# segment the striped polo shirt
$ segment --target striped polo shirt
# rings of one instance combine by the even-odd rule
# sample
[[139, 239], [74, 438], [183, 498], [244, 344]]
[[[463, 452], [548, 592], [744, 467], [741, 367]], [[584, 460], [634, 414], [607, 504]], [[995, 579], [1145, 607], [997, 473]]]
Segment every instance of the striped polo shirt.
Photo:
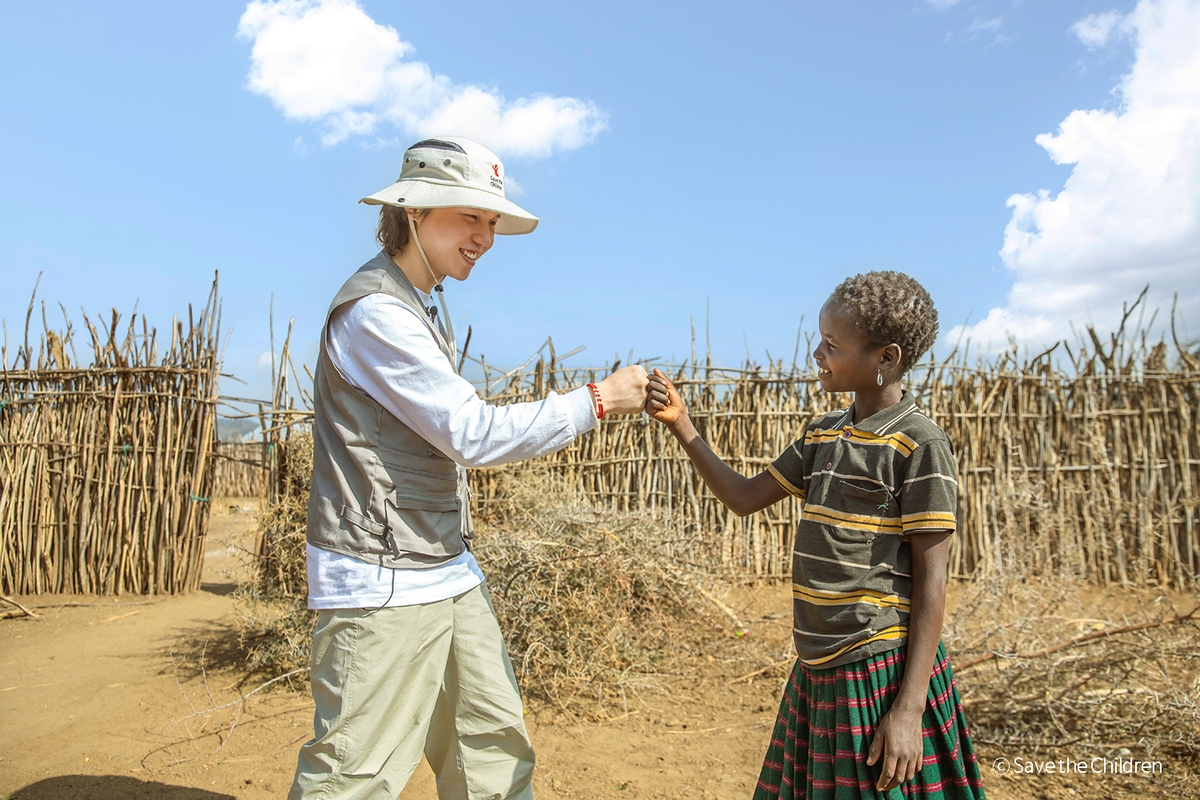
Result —
[[793, 553], [794, 640], [800, 660], [813, 667], [834, 667], [902, 646], [907, 636], [912, 580], [910, 535], [924, 531], [955, 530], [957, 480], [952, 448], [947, 435], [916, 406], [911, 394], [906, 391], [899, 403], [853, 425], [854, 408], [832, 412], [811, 422], [802, 436], [767, 468], [783, 488], [803, 502]]

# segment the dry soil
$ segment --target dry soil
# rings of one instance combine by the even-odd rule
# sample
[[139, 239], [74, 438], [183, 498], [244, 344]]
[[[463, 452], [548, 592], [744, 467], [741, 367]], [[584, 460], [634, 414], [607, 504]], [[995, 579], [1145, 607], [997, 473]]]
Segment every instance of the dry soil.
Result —
[[[0, 800], [62, 800], [282, 798], [290, 785], [297, 748], [311, 733], [311, 704], [304, 681], [283, 682], [243, 699], [260, 681], [246, 676], [235, 633], [232, 591], [254, 537], [255, 502], [235, 499], [214, 503], [202, 589], [190, 595], [160, 598], [43, 595], [14, 598], [40, 616], [0, 619]], [[529, 725], [539, 758], [534, 791], [539, 798], [749, 798], [774, 716], [782, 667], [747, 678], [745, 661], [710, 658], [673, 685], [673, 693], [647, 692], [629, 698], [603, 723], [576, 720], [554, 707], [530, 708]], [[989, 798], [1158, 797], [1155, 780], [1097, 776], [997, 775], [991, 767], [996, 758], [1014, 755], [978, 745]], [[736, 588], [727, 599], [752, 626], [749, 635], [787, 642], [790, 588], [776, 585]], [[403, 794], [404, 800], [436, 797], [432, 775], [423, 764]]]

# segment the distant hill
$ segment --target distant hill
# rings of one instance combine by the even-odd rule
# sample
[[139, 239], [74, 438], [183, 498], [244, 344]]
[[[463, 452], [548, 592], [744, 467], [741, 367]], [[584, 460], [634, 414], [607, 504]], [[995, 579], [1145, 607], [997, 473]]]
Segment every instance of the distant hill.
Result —
[[217, 436], [220, 441], [231, 442], [243, 441], [248, 437], [258, 438], [254, 435], [260, 430], [260, 420], [251, 418], [245, 419], [230, 419], [218, 416], [217, 425]]

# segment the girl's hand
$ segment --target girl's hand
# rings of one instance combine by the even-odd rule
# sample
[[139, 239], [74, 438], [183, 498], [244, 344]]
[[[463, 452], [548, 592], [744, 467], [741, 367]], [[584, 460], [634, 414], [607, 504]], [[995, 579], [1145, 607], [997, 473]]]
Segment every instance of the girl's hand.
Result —
[[894, 706], [885, 714], [876, 730], [868, 752], [867, 765], [874, 765], [882, 758], [881, 772], [876, 787], [879, 792], [887, 791], [905, 782], [912, 780], [923, 765], [922, 710], [901, 709]]
[[686, 414], [686, 408], [678, 392], [672, 382], [656, 367], [649, 379], [647, 394], [646, 411], [653, 418], [670, 426], [677, 422], [681, 416]]

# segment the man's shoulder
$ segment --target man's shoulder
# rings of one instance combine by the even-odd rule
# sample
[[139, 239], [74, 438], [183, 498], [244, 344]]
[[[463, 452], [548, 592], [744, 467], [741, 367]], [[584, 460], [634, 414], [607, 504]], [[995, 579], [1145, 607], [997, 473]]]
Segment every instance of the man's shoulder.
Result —
[[384, 251], [380, 251], [377, 255], [365, 263], [344, 282], [330, 306], [330, 312], [344, 304], [373, 295], [386, 295], [414, 308], [423, 308], [415, 290], [407, 281], [396, 277], [402, 275]]
[[351, 286], [365, 288], [372, 288], [376, 291], [380, 291], [389, 284], [394, 282], [393, 272], [397, 271], [392, 265], [391, 259], [382, 250], [364, 263], [353, 273], [346, 280], [343, 285], [343, 289]]

